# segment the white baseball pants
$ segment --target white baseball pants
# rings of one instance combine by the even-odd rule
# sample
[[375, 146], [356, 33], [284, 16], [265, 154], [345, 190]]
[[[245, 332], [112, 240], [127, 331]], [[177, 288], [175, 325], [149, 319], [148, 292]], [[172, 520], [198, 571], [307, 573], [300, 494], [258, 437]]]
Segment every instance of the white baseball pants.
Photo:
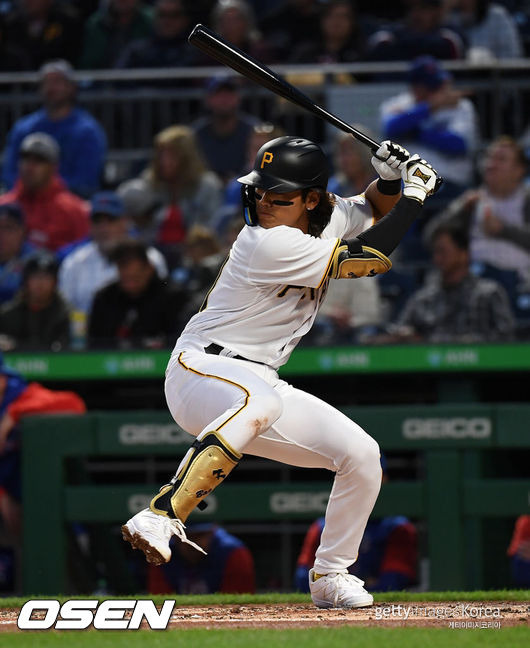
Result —
[[378, 444], [363, 429], [340, 412], [316, 397], [295, 388], [279, 378], [275, 370], [262, 364], [204, 353], [202, 347], [188, 347], [174, 350], [166, 372], [165, 393], [170, 412], [177, 423], [193, 436], [200, 437], [208, 431], [217, 430], [235, 450], [300, 467], [329, 469], [336, 474], [327, 507], [321, 542], [316, 554], [315, 572], [345, 571], [355, 561], [367, 521], [379, 493], [382, 477]]

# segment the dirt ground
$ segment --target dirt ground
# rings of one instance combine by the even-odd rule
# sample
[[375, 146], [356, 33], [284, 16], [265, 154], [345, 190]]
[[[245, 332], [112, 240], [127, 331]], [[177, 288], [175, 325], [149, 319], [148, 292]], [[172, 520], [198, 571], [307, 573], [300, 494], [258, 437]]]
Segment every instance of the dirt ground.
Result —
[[[262, 628], [296, 628], [318, 626], [340, 626], [419, 627], [482, 628], [495, 628], [522, 625], [530, 626], [530, 603], [504, 601], [482, 602], [402, 602], [376, 604], [371, 607], [351, 610], [337, 609], [322, 610], [307, 604], [198, 606], [174, 607], [169, 628], [232, 628], [239, 627]], [[12, 632], [18, 630], [16, 622], [19, 610], [5, 609], [0, 611], [0, 631]]]

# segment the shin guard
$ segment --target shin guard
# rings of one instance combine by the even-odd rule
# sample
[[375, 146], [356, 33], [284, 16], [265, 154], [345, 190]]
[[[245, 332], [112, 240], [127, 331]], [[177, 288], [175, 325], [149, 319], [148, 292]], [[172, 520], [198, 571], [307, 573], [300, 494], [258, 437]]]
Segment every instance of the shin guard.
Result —
[[191, 512], [218, 484], [222, 482], [238, 463], [243, 456], [231, 447], [218, 432], [211, 432], [206, 434], [200, 441], [196, 440], [192, 445], [187, 459], [170, 483], [162, 487], [157, 495], [151, 500], [150, 509], [155, 513], [178, 519], [185, 522]]

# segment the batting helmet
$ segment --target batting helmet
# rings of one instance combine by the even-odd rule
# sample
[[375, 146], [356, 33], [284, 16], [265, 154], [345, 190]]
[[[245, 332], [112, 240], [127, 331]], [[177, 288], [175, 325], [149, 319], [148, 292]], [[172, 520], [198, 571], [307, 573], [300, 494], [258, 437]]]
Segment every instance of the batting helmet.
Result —
[[318, 145], [306, 139], [290, 136], [284, 136], [272, 140], [263, 145], [257, 153], [253, 170], [248, 174], [237, 179], [243, 185], [242, 194], [245, 211], [245, 222], [254, 226], [257, 222], [253, 189], [257, 188], [278, 193], [284, 193], [307, 188], [319, 188], [326, 189], [329, 175], [328, 163], [325, 154]]

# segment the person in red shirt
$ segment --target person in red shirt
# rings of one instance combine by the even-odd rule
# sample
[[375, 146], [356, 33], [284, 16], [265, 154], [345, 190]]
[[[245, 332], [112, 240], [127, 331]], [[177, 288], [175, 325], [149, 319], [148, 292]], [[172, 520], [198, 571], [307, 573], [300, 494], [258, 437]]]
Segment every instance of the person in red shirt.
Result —
[[69, 191], [58, 173], [59, 149], [57, 142], [50, 136], [44, 133], [32, 133], [24, 138], [21, 144], [19, 156], [19, 176], [14, 188], [0, 197], [0, 205], [7, 203], [16, 202], [20, 204], [25, 214], [29, 241], [36, 246], [54, 252], [62, 246], [87, 236], [89, 229], [89, 205], [77, 196]]

